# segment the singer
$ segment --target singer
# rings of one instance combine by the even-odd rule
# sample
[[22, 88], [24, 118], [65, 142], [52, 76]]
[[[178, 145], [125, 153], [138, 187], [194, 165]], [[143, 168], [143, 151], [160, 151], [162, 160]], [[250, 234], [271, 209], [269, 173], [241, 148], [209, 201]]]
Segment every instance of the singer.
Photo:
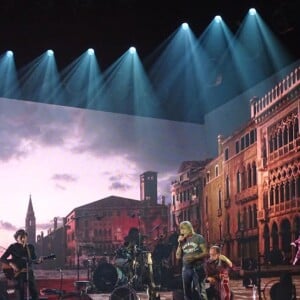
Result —
[[204, 300], [208, 300], [205, 288], [205, 276], [206, 278], [204, 262], [208, 254], [205, 240], [202, 235], [195, 232], [192, 225], [189, 221], [184, 221], [179, 224], [179, 228], [180, 232], [178, 239], [178, 246], [176, 252], [176, 259], [182, 259], [182, 275], [184, 298], [186, 300], [199, 299]]
[[[32, 268], [32, 263], [41, 263], [43, 259], [41, 258], [37, 259], [34, 246], [32, 244], [28, 244], [28, 235], [26, 231], [20, 228], [14, 235], [16, 242], [10, 245], [3, 254], [0, 259], [2, 263], [7, 265], [4, 272], [7, 277], [16, 281], [16, 285], [15, 289], [16, 293], [16, 300], [25, 300], [30, 293], [32, 300], [39, 300], [39, 295], [34, 275]], [[25, 288], [27, 282], [27, 292], [25, 295]]]

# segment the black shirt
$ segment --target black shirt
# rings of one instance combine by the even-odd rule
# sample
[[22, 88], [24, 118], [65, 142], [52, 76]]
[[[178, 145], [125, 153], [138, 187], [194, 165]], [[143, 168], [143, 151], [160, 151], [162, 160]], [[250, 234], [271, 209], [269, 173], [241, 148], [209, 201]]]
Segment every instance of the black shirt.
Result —
[[17, 243], [12, 243], [3, 254], [1, 257], [1, 261], [5, 263], [7, 263], [11, 262], [15, 264], [19, 270], [26, 268], [27, 264], [28, 263], [30, 267], [37, 258], [34, 247], [31, 243], [26, 246], [21, 245], [23, 244]]

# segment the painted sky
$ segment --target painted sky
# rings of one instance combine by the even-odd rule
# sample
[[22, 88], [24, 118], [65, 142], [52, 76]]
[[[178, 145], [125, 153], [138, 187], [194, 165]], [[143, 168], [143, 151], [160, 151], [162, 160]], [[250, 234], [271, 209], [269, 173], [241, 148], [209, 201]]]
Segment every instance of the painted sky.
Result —
[[0, 171], [1, 185], [0, 224], [1, 236], [0, 247], [7, 247], [13, 240], [13, 234], [16, 229], [24, 227], [29, 198], [31, 194], [37, 225], [37, 233], [45, 232], [53, 226], [52, 221], [54, 217], [63, 218], [74, 208], [112, 195], [139, 199], [139, 175], [146, 171], [158, 171], [158, 197], [164, 195], [170, 200], [170, 183], [176, 177], [177, 171], [182, 161], [204, 159], [208, 155], [204, 152], [205, 144], [205, 136], [203, 126], [195, 124], [129, 116], [90, 110], [0, 98]]

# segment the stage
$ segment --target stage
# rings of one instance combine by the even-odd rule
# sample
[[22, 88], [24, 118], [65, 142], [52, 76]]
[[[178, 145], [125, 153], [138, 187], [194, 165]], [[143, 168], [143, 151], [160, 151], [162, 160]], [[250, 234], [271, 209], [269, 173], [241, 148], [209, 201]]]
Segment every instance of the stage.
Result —
[[[109, 300], [111, 295], [111, 293], [108, 294], [106, 293], [104, 294], [88, 294], [88, 297], [92, 300]], [[164, 292], [159, 292], [159, 298], [157, 299], [164, 300], [172, 300], [174, 299], [173, 292], [171, 291], [162, 291]], [[148, 300], [149, 298], [148, 294], [145, 292], [136, 292], [137, 298], [139, 300]], [[118, 299], [116, 296], [114, 299]], [[123, 298], [126, 299], [131, 299], [129, 298]], [[133, 298], [134, 300], [134, 297]]]

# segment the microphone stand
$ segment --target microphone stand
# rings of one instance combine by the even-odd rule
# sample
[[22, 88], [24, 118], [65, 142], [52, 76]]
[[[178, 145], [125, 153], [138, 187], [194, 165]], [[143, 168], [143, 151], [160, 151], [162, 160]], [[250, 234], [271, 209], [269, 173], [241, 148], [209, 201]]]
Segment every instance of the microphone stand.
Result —
[[27, 300], [29, 300], [30, 295], [29, 294], [29, 263], [27, 259], [26, 264], [26, 281], [27, 279], [26, 286], [26, 294]]
[[29, 286], [29, 262], [27, 258], [26, 263], [26, 282], [27, 280], [26, 285], [26, 299], [28, 300], [30, 299]]
[[26, 299], [28, 300], [30, 299], [29, 282], [30, 276], [29, 272], [30, 272], [29, 268], [32, 264], [31, 254], [29, 249], [28, 244], [25, 244], [26, 250], [27, 250], [26, 267]]

